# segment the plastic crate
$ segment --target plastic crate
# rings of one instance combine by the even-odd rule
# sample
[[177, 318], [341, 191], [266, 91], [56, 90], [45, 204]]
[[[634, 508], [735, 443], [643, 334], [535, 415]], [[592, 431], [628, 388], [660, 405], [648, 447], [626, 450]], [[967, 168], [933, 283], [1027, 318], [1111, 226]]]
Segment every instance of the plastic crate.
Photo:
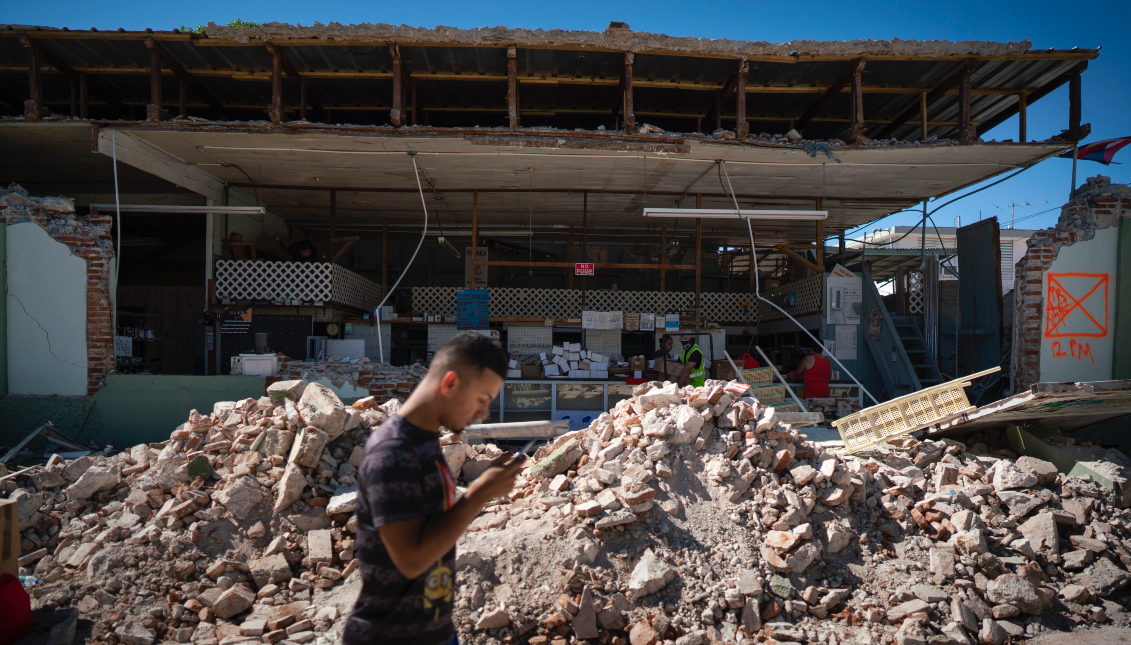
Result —
[[970, 404], [964, 390], [974, 378], [998, 371], [1001, 368], [994, 368], [959, 379], [924, 389], [860, 411], [832, 422], [840, 434], [848, 453], [856, 452], [890, 439], [922, 429], [946, 419], [974, 409]]
[[786, 389], [787, 385], [767, 385], [769, 386], [752, 387], [748, 394], [756, 399], [761, 403], [765, 405], [773, 405], [785, 402], [787, 394]]
[[742, 371], [743, 377], [748, 385], [752, 387], [756, 387], [763, 384], [769, 384], [773, 382], [774, 375], [771, 367], [760, 368], [747, 370]]
[[799, 405], [796, 403], [784, 403], [772, 405], [769, 407], [773, 407], [776, 412], [785, 413], [792, 413], [801, 411]]

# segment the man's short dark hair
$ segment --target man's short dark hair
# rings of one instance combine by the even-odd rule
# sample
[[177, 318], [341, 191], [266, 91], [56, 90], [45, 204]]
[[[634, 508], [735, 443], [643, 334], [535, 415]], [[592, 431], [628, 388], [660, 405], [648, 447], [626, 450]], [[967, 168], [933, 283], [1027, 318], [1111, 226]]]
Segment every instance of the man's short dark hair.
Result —
[[488, 337], [474, 332], [464, 332], [451, 339], [434, 354], [430, 369], [436, 369], [441, 375], [452, 369], [462, 376], [471, 375], [476, 378], [487, 368], [505, 379], [508, 363], [506, 354], [499, 343]]

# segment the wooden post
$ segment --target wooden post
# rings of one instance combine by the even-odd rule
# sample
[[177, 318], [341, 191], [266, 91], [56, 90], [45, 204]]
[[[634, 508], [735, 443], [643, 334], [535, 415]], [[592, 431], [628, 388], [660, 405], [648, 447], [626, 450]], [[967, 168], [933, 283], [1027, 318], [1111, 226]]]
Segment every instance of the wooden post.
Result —
[[[736, 123], [735, 132], [737, 140], [744, 140], [747, 136], [749, 132], [749, 125], [746, 119], [746, 84], [749, 66], [746, 60], [740, 62], [736, 80]], [[697, 228], [699, 221], [697, 218]]]
[[[587, 239], [587, 193], [583, 193], [583, 215], [582, 246], [582, 262], [588, 262]], [[582, 276], [582, 305], [586, 305], [586, 295], [587, 277]]]
[[[571, 263], [575, 261], [574, 250], [574, 229], [572, 225], [569, 228], [568, 240], [566, 247], [566, 255], [567, 261]], [[566, 288], [572, 290], [573, 286], [574, 270], [570, 269], [567, 269], [566, 282]]]
[[[823, 220], [818, 219], [816, 222], [816, 263], [823, 273], [825, 269], [824, 256], [825, 246], [823, 238]], [[823, 210], [823, 199], [819, 197], [816, 201], [816, 210]]]
[[161, 62], [160, 53], [154, 48], [149, 51], [150, 57], [150, 88], [151, 98], [150, 103], [147, 109], [147, 120], [152, 121], [161, 121], [162, 97], [161, 70]]
[[300, 76], [299, 80], [300, 92], [300, 120], [306, 121], [307, 95], [307, 80], [305, 76]]
[[722, 91], [715, 91], [713, 94], [713, 106], [714, 126], [712, 132], [722, 129], [722, 120], [721, 113], [722, 95]]
[[634, 133], [635, 127], [635, 119], [633, 101], [632, 70], [634, 59], [634, 55], [631, 51], [624, 54], [624, 91], [623, 95], [624, 109], [624, 133], [629, 134]]
[[920, 141], [925, 141], [927, 138], [928, 125], [927, 106], [927, 92], [920, 93], [920, 115], [921, 119], [920, 136]]
[[970, 120], [971, 109], [970, 100], [971, 77], [973, 72], [973, 68], [971, 65], [962, 76], [959, 85], [959, 104], [958, 137], [962, 143], [970, 143], [976, 136], [975, 128], [971, 127]]
[[272, 84], [271, 95], [271, 103], [268, 110], [269, 116], [271, 121], [276, 124], [280, 123], [283, 119], [282, 88], [282, 53], [279, 47], [274, 47], [272, 53], [272, 71], [271, 80]]
[[473, 189], [472, 198], [473, 196], [472, 211], [472, 238], [471, 242], [472, 250], [472, 254], [473, 262], [476, 258], [477, 260], [476, 251], [479, 242], [478, 233], [478, 191]]
[[79, 79], [79, 115], [81, 119], [88, 119], [88, 82], [86, 72], [80, 72]]
[[416, 82], [414, 78], [410, 79], [411, 97], [411, 125], [419, 125], [419, 102]]
[[839, 240], [839, 244], [840, 264], [843, 266], [846, 260], [846, 244], [845, 235], [844, 231], [841, 231], [838, 236]]
[[[701, 305], [701, 244], [701, 229], [702, 219], [697, 217], [695, 220], [695, 230], [696, 234], [695, 241], [695, 299], [696, 319], [698, 322], [699, 313]], [[696, 194], [696, 209], [702, 209], [702, 204], [701, 195]], [[745, 94], [744, 84], [741, 93]]]
[[508, 87], [507, 98], [509, 127], [512, 131], [518, 129], [520, 125], [519, 116], [516, 49], [516, 46], [509, 46], [507, 50], [507, 77]]
[[852, 110], [850, 121], [850, 127], [848, 137], [850, 141], [859, 144], [859, 138], [862, 137], [865, 131], [862, 85], [862, 66], [857, 66], [853, 71], [851, 80]]
[[388, 268], [388, 230], [387, 225], [382, 225], [382, 264], [381, 271], [382, 295], [387, 294], [388, 290], [387, 270]]
[[1027, 141], [1027, 92], [1023, 90], [1019, 96], [1019, 142], [1024, 143]]
[[38, 51], [30, 41], [20, 38], [27, 50], [29, 83], [29, 98], [24, 105], [25, 118], [36, 121], [49, 113], [43, 105], [44, 100]]
[[187, 84], [184, 80], [180, 80], [179, 87], [178, 115], [182, 117], [187, 116]]
[[398, 45], [390, 44], [390, 53], [393, 59], [393, 103], [390, 115], [390, 121], [393, 126], [399, 127], [404, 125], [403, 104], [403, 63]]
[[659, 290], [662, 294], [666, 289], [666, 272], [665, 268], [666, 262], [666, 255], [665, 250], [667, 245], [666, 242], [666, 230], [661, 229], [661, 239], [660, 244], [661, 248], [660, 253], [660, 283]]
[[1080, 74], [1075, 74], [1069, 80], [1069, 132], [1076, 132], [1080, 126], [1081, 118], [1082, 83]]
[[330, 234], [329, 257], [333, 258], [336, 252], [335, 241], [334, 241], [337, 236], [336, 229], [336, 190], [330, 190]]

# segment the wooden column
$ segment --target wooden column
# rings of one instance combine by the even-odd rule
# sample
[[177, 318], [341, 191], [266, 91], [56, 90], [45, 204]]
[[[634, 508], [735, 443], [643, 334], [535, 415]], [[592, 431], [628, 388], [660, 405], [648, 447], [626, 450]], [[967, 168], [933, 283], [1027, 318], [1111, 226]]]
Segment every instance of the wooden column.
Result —
[[[583, 193], [583, 218], [582, 241], [582, 262], [589, 262], [587, 246], [587, 193]], [[582, 305], [586, 305], [586, 295], [587, 277], [582, 276]]]
[[155, 49], [149, 50], [150, 58], [150, 89], [151, 99], [147, 109], [147, 120], [152, 121], [157, 121], [162, 120], [162, 103], [161, 62], [160, 52]]
[[283, 120], [282, 84], [282, 53], [279, 47], [274, 47], [272, 52], [271, 97], [271, 103], [268, 109], [269, 117], [272, 122], [278, 124]]
[[335, 243], [335, 238], [337, 237], [336, 228], [336, 190], [330, 190], [330, 234], [329, 257], [333, 258], [336, 252]]
[[180, 80], [179, 85], [178, 115], [182, 117], [187, 116], [187, 84], [184, 80]]
[[959, 85], [959, 104], [958, 137], [962, 143], [971, 143], [976, 136], [975, 128], [971, 126], [970, 121], [971, 108], [970, 102], [971, 77], [974, 69], [971, 66], [962, 76]]
[[509, 46], [507, 52], [507, 76], [508, 88], [507, 97], [509, 126], [512, 131], [519, 129], [520, 123], [518, 97], [516, 46]]
[[852, 111], [850, 119], [850, 125], [848, 139], [855, 143], [859, 143], [858, 139], [863, 136], [865, 130], [862, 85], [862, 66], [857, 66], [853, 71], [851, 81]]
[[88, 119], [88, 80], [85, 72], [80, 72], [79, 81], [79, 115], [81, 119]]
[[1027, 141], [1027, 92], [1023, 90], [1019, 96], [1019, 142], [1024, 143]]
[[749, 67], [747, 61], [741, 61], [738, 69], [736, 81], [736, 122], [735, 133], [738, 140], [744, 140], [747, 136], [749, 132], [749, 125], [746, 119], [746, 84]]
[[388, 291], [387, 268], [388, 270], [388, 230], [387, 225], [382, 225], [382, 263], [381, 272], [382, 294], [383, 298]]
[[844, 231], [841, 231], [838, 236], [839, 240], [839, 244], [840, 264], [843, 266], [846, 260], [846, 242], [845, 235]]
[[479, 244], [478, 233], [478, 190], [473, 190], [472, 195], [473, 199], [472, 206], [472, 238], [471, 242], [472, 250], [472, 254], [473, 262], [476, 258], [476, 250]]
[[1082, 82], [1080, 74], [1076, 74], [1069, 79], [1069, 132], [1076, 132], [1080, 127], [1082, 115], [1081, 111], [1082, 91]]
[[25, 42], [25, 39], [21, 38], [22, 42], [27, 50], [29, 85], [29, 97], [24, 106], [25, 117], [30, 120], [36, 121], [45, 116], [49, 113], [44, 104], [42, 84], [42, 76], [40, 68], [40, 61], [37, 49], [29, 41]]
[[305, 76], [300, 76], [299, 82], [300, 96], [300, 120], [306, 121], [307, 95], [307, 80]]
[[927, 94], [928, 93], [924, 92], [920, 94], [920, 115], [921, 119], [920, 130], [920, 141], [925, 141], [927, 138], [928, 125]]
[[[695, 296], [696, 319], [698, 322], [701, 303], [701, 229], [702, 219], [696, 216], [695, 221]], [[702, 209], [702, 204], [701, 195], [696, 194], [696, 209]], [[745, 94], [744, 83], [741, 87], [741, 94]]]
[[624, 133], [629, 134], [634, 133], [635, 127], [635, 121], [633, 100], [632, 70], [634, 59], [634, 54], [627, 51], [624, 55], [623, 98], [624, 110]]
[[[823, 220], [818, 219], [816, 222], [816, 264], [823, 273], [825, 269], [824, 257], [825, 247], [823, 236]], [[823, 210], [823, 199], [819, 198], [816, 201], [816, 210]]]
[[666, 230], [661, 229], [661, 239], [660, 244], [661, 248], [660, 253], [660, 269], [659, 273], [660, 277], [660, 283], [659, 290], [661, 293], [666, 291], [666, 272], [665, 268], [667, 256], [665, 250], [667, 245], [666, 242]]
[[[574, 249], [574, 230], [573, 226], [570, 226], [566, 248], [566, 254], [567, 262], [575, 262]], [[573, 286], [574, 270], [567, 268], [566, 281], [566, 288], [572, 290]]]
[[419, 102], [416, 82], [415, 78], [410, 79], [411, 97], [411, 125], [417, 125], [420, 123], [419, 116]]
[[403, 61], [398, 46], [394, 44], [390, 44], [390, 53], [393, 59], [392, 71], [393, 75], [393, 103], [390, 115], [390, 121], [393, 126], [399, 127], [404, 125], [403, 69]]

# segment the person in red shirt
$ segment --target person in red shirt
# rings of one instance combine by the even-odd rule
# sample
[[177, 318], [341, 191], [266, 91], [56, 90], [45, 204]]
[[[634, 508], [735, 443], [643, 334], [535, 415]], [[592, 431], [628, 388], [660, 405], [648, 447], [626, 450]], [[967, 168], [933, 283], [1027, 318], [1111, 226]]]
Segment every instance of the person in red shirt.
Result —
[[831, 366], [830, 361], [822, 356], [824, 348], [816, 343], [809, 348], [803, 348], [803, 352], [808, 352], [795, 372], [790, 372], [786, 376], [794, 376], [796, 380], [801, 381], [804, 385], [802, 398], [826, 398], [830, 397], [829, 382], [831, 375]]

